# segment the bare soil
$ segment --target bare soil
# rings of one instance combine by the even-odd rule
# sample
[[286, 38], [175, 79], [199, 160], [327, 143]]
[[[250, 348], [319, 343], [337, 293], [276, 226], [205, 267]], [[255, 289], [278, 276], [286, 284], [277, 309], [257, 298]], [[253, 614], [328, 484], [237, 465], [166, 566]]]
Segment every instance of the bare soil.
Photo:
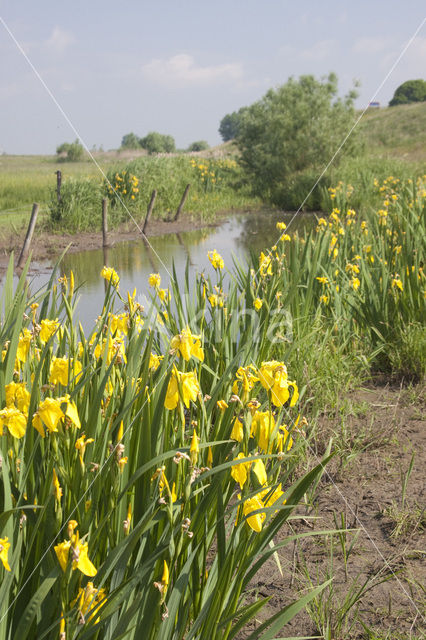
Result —
[[[323, 614], [328, 611], [331, 624], [331, 640], [371, 638], [391, 640], [424, 638], [426, 626], [426, 564], [424, 560], [426, 552], [425, 476], [426, 460], [425, 388], [411, 390], [386, 387], [362, 389], [351, 397], [352, 411], [344, 419], [340, 411], [321, 417], [319, 429], [319, 454], [331, 433], [342, 433], [341, 423], [345, 421], [345, 433], [349, 446], [346, 460], [333, 459], [322, 477], [314, 504], [302, 512], [306, 519], [287, 526], [279, 533], [282, 540], [293, 532], [336, 529], [341, 523], [341, 513], [345, 518], [346, 527], [359, 531], [353, 550], [348, 560], [346, 577], [341, 547], [335, 534], [333, 566], [330, 555], [330, 537], [312, 537], [286, 547], [280, 554], [283, 576], [274, 559], [268, 560], [251, 585], [254, 594], [272, 597], [258, 621], [237, 637], [246, 638], [260, 622], [283, 608], [302, 595], [310, 585], [306, 577], [308, 572], [314, 587], [328, 579], [327, 570], [333, 575], [333, 594], [324, 590], [322, 604], [314, 608]], [[324, 630], [306, 611], [294, 618], [277, 637], [323, 636]], [[358, 613], [355, 606], [350, 609], [347, 622], [339, 625], [338, 620], [350, 592], [370, 579], [374, 585], [374, 576], [387, 577], [386, 581], [373, 587], [360, 600]], [[408, 480], [405, 504], [402, 509], [402, 480], [415, 453], [413, 470]], [[358, 620], [376, 632], [373, 636], [367, 634]], [[356, 531], [347, 534], [347, 547], [353, 542]], [[352, 460], [348, 457], [351, 449], [359, 452]], [[399, 536], [395, 530], [397, 524], [402, 525]], [[355, 616], [357, 620], [350, 630], [350, 622]], [[319, 460], [313, 455], [312, 464]]]

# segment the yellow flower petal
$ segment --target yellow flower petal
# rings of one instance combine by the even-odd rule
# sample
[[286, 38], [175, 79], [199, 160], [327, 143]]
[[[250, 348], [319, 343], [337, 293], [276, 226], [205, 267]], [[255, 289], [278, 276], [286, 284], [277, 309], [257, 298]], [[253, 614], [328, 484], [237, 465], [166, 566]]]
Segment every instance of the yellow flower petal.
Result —
[[244, 437], [243, 424], [238, 418], [235, 418], [230, 438], [239, 442], [243, 442], [242, 441]]
[[61, 543], [55, 546], [54, 549], [61, 567], [65, 573], [67, 567], [69, 555], [69, 551], [71, 546], [71, 541], [69, 540]]
[[88, 543], [83, 543], [79, 545], [78, 550], [79, 556], [77, 561], [73, 561], [73, 569], [77, 568], [85, 575], [89, 577], [93, 577], [97, 574], [97, 570], [88, 557]]
[[259, 482], [262, 486], [267, 483], [267, 476], [266, 469], [265, 467], [262, 459], [256, 459], [253, 464], [252, 469], [257, 478]]
[[248, 524], [254, 531], [259, 532], [262, 530], [263, 523], [267, 514], [259, 512], [253, 515], [249, 515], [253, 512], [259, 509], [263, 508], [263, 504], [259, 496], [257, 495], [252, 498], [245, 501], [243, 505], [243, 512], [247, 519]]
[[10, 572], [11, 570], [10, 566], [8, 562], [8, 551], [10, 547], [10, 543], [8, 541], [8, 537], [4, 537], [6, 538], [0, 538], [0, 559], [5, 569]]

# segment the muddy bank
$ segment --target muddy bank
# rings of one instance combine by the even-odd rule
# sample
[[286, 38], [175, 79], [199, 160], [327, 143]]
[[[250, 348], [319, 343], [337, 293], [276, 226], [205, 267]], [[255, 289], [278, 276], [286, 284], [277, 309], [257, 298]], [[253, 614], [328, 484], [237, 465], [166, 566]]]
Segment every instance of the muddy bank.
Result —
[[[47, 226], [35, 230], [30, 249], [34, 261], [41, 261], [57, 258], [66, 248], [71, 253], [102, 248], [102, 232], [78, 232], [74, 234], [49, 231]], [[177, 222], [167, 222], [163, 220], [151, 220], [147, 228], [147, 238], [154, 236], [190, 231], [204, 228], [215, 227], [225, 222], [232, 212], [221, 212], [216, 215], [214, 221], [205, 221], [183, 215]], [[18, 233], [6, 232], [0, 237], [0, 265], [6, 265], [13, 250], [16, 261], [19, 256], [25, 239], [26, 229], [22, 228]], [[134, 223], [130, 222], [108, 233], [108, 242], [110, 246], [126, 241], [140, 241], [142, 237], [140, 231]]]
[[[264, 610], [236, 638], [243, 640], [269, 615], [277, 613], [303, 594], [313, 585], [319, 584], [333, 575], [332, 587], [288, 624], [279, 636], [323, 637], [328, 620], [331, 637], [336, 640], [365, 640], [374, 636], [363, 632], [362, 623], [378, 633], [374, 637], [397, 640], [420, 639], [424, 609], [426, 518], [424, 513], [426, 452], [425, 391], [423, 386], [406, 388], [371, 386], [351, 393], [351, 410], [343, 418], [340, 411], [324, 413], [319, 422], [316, 446], [322, 454], [329, 437], [340, 433], [344, 423], [349, 446], [346, 457], [332, 460], [322, 478], [314, 502], [299, 511], [313, 519], [288, 522], [273, 541], [278, 543], [294, 533], [337, 529], [343, 521], [349, 529], [346, 540], [347, 547], [355, 543], [347, 558], [346, 570], [342, 548], [336, 535], [332, 556], [329, 537], [306, 537], [279, 552], [282, 574], [274, 558], [270, 558], [253, 579], [247, 592], [248, 601], [254, 600], [255, 596], [272, 597]], [[361, 598], [357, 606], [349, 607], [347, 617], [343, 612], [350, 599], [366, 580], [370, 588]], [[404, 495], [403, 478], [407, 478], [407, 491]], [[407, 475], [414, 454], [412, 471]], [[312, 462], [319, 462], [315, 455]]]

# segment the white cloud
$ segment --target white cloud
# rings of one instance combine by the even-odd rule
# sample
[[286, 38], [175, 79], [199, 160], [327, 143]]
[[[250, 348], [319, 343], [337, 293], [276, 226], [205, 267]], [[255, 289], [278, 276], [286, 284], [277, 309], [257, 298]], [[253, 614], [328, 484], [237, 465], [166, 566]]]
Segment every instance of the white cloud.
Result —
[[142, 67], [142, 72], [146, 77], [159, 83], [169, 86], [184, 86], [229, 81], [241, 81], [243, 74], [242, 64], [238, 63], [228, 63], [219, 65], [201, 66], [197, 65], [193, 57], [187, 54], [178, 54], [165, 60], [159, 59], [154, 59]]
[[313, 60], [317, 61], [326, 59], [334, 53], [335, 45], [335, 41], [331, 39], [327, 39], [315, 43], [312, 47], [300, 50], [300, 58], [307, 60]]
[[45, 42], [46, 47], [53, 52], [58, 53], [62, 53], [71, 45], [75, 42], [75, 38], [71, 33], [64, 30], [57, 26], [55, 26], [49, 38]]
[[311, 46], [307, 47], [291, 45], [284, 45], [279, 48], [278, 54], [284, 58], [294, 61], [294, 60], [306, 62], [319, 62], [325, 60], [335, 54], [336, 42], [330, 38], [316, 42]]
[[364, 54], [369, 55], [381, 52], [389, 48], [392, 42], [389, 38], [379, 37], [362, 37], [354, 41], [352, 48], [353, 52], [359, 54]]

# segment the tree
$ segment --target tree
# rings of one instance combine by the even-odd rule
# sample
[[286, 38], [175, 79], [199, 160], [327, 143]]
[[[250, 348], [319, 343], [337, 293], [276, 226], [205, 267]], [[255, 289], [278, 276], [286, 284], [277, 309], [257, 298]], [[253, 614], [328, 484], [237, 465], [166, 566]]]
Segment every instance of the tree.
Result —
[[221, 120], [219, 128], [219, 132], [224, 142], [234, 139], [237, 137], [239, 129], [239, 124], [244, 114], [248, 107], [242, 107], [237, 111], [230, 114], [225, 115]]
[[171, 153], [176, 150], [174, 138], [169, 135], [164, 135], [157, 132], [150, 132], [143, 138], [140, 141], [142, 148], [146, 149], [150, 154], [157, 153]]
[[188, 147], [187, 151], [189, 152], [193, 152], [204, 151], [209, 149], [209, 145], [207, 141], [203, 140], [199, 140], [201, 141], [196, 141], [190, 144]]
[[135, 134], [133, 132], [126, 134], [125, 134], [122, 139], [121, 146], [122, 149], [137, 149], [141, 147], [141, 141], [139, 137]]
[[415, 80], [409, 80], [400, 85], [395, 91], [393, 98], [389, 103], [389, 106], [393, 106], [415, 102], [421, 102], [426, 101], [426, 81], [421, 79], [417, 79]]
[[[239, 129], [236, 141], [241, 153], [240, 162], [246, 171], [255, 193], [281, 206], [285, 206], [285, 195], [291, 181], [296, 176], [300, 176], [306, 180], [307, 172], [312, 175], [320, 172], [331, 159], [353, 122], [354, 112], [353, 103], [357, 93], [353, 90], [343, 99], [338, 98], [337, 93], [338, 82], [335, 73], [319, 81], [310, 75], [301, 77], [297, 80], [290, 78], [287, 83], [276, 89], [269, 90], [263, 98], [245, 110], [239, 124]], [[354, 142], [352, 136], [349, 143], [354, 147]], [[344, 150], [348, 151], [350, 147], [347, 143]]]
[[68, 143], [66, 142], [57, 147], [56, 151], [57, 155], [62, 157], [63, 160], [75, 162], [81, 160], [83, 156], [84, 152], [84, 148], [77, 138], [74, 143]]

